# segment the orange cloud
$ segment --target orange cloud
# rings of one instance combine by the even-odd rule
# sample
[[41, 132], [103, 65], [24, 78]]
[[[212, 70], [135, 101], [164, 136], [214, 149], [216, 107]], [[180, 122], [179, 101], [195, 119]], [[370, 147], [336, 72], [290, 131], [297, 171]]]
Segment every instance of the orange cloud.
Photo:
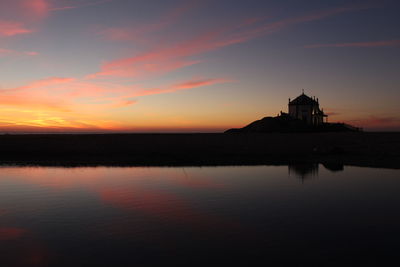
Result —
[[55, 130], [63, 130], [68, 131], [76, 129], [95, 130], [97, 129], [102, 130], [124, 129], [123, 125], [120, 125], [116, 122], [102, 119], [100, 114], [104, 114], [103, 110], [108, 110], [122, 108], [136, 104], [138, 102], [133, 98], [144, 96], [169, 93], [222, 83], [230, 81], [223, 79], [195, 79], [170, 85], [147, 89], [139, 86], [133, 85], [127, 86], [109, 83], [89, 82], [71, 78], [52, 77], [45, 79], [31, 82], [23, 86], [0, 90], [0, 105], [1, 109], [0, 124], [0, 130], [24, 130], [35, 131], [40, 127]]
[[0, 94], [3, 93], [13, 92], [18, 91], [32, 89], [39, 88], [43, 88], [43, 87], [55, 85], [75, 81], [75, 80], [76, 79], [72, 78], [51, 77], [45, 79], [34, 81], [24, 86], [19, 87], [11, 89], [5, 89], [1, 91], [0, 90]]
[[[113, 131], [117, 130], [122, 127], [116, 123], [93, 118], [86, 119], [82, 119], [77, 116], [76, 119], [70, 118], [54, 118], [49, 115], [50, 119], [45, 118], [41, 119], [22, 119], [18, 118], [12, 121], [2, 121], [0, 117], [0, 130], [8, 132], [41, 132], [45, 131], [58, 132], [96, 132]], [[14, 114], [18, 114], [16, 111]]]
[[124, 107], [132, 105], [137, 103], [137, 101], [133, 100], [122, 100], [118, 103], [116, 103], [112, 106], [117, 108], [120, 107]]
[[24, 86], [8, 89], [4, 89], [0, 91], [0, 106], [15, 106], [20, 107], [26, 110], [28, 109], [39, 110], [47, 110], [61, 112], [68, 112], [70, 111], [66, 104], [66, 100], [60, 103], [60, 100], [51, 96], [46, 90], [46, 86], [49, 86], [59, 84], [62, 82], [62, 78], [48, 78], [50, 79], [41, 80], [32, 82]]
[[121, 86], [108, 83], [93, 83], [83, 82], [72, 78], [50, 77], [50, 78], [34, 81], [23, 86], [7, 89], [0, 90], [0, 106], [18, 106], [25, 109], [47, 110], [61, 112], [69, 112], [73, 109], [78, 109], [86, 105], [95, 106], [98, 108], [110, 108], [121, 107], [134, 104], [136, 102], [126, 98], [131, 94], [135, 87], [133, 86]]
[[385, 47], [400, 46], [400, 40], [386, 40], [386, 41], [366, 42], [343, 43], [329, 44], [316, 44], [303, 46], [306, 48], [312, 48], [331, 47], [367, 47], [365, 48], [374, 47]]
[[134, 88], [133, 86], [122, 86], [106, 83], [93, 83], [83, 82], [72, 78], [50, 77], [50, 78], [34, 81], [23, 86], [7, 89], [0, 90], [0, 106], [17, 106], [25, 109], [43, 110], [59, 112], [69, 112], [76, 110], [84, 109], [88, 106], [92, 106], [98, 108], [113, 108], [127, 106], [135, 103], [133, 100], [127, 99], [127, 95], [131, 93]]
[[19, 22], [11, 21], [0, 20], [0, 36], [12, 36], [22, 34], [27, 34], [32, 32], [32, 31], [26, 28], [25, 28], [23, 24]]
[[172, 87], [179, 90], [190, 89], [195, 88], [203, 86], [207, 86], [219, 83], [223, 83], [228, 82], [228, 80], [220, 79], [207, 79], [203, 80], [193, 80], [177, 84]]
[[56, 100], [46, 99], [42, 99], [39, 97], [29, 96], [31, 97], [26, 97], [19, 95], [13, 95], [11, 99], [10, 98], [11, 95], [0, 95], [0, 106], [15, 106], [23, 108], [25, 110], [45, 110], [61, 112], [68, 112], [71, 110], [65, 104], [61, 104]]

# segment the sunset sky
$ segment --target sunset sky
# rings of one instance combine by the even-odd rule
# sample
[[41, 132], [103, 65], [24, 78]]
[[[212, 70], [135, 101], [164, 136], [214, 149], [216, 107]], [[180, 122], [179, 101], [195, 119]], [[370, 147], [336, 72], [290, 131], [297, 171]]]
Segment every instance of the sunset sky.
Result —
[[345, 122], [370, 130], [400, 130], [400, 1], [299, 0], [254, 0], [242, 1], [220, 0], [0, 0], [0, 132], [73, 131], [174, 132], [216, 132], [235, 127], [241, 127], [255, 120], [287, 110], [288, 98], [299, 96], [303, 87], [308, 95], [318, 97], [321, 105], [331, 121]]

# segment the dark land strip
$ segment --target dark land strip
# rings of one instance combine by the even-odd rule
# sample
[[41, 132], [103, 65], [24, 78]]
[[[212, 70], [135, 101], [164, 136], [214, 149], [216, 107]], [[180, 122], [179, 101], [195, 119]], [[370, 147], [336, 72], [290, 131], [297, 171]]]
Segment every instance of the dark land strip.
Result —
[[400, 169], [400, 133], [343, 132], [345, 133], [283, 133], [193, 134], [40, 134], [18, 135], [0, 135], [0, 164], [5, 165], [68, 166], [209, 166], [244, 165], [280, 165], [296, 163], [308, 163], [339, 164], [357, 166]]

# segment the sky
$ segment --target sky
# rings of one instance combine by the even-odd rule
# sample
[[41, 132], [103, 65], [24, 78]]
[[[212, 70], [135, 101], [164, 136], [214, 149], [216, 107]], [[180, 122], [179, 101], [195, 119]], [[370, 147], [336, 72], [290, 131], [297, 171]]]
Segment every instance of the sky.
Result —
[[344, 122], [373, 131], [400, 131], [400, 16], [400, 2], [395, 0], [358, 1], [342, 0], [250, 0], [244, 1], [216, 0], [0, 0], [0, 132], [220, 132], [233, 127], [242, 127], [255, 120], [287, 110], [288, 99], [297, 97], [304, 90], [307, 95], [318, 97], [321, 106], [331, 122]]

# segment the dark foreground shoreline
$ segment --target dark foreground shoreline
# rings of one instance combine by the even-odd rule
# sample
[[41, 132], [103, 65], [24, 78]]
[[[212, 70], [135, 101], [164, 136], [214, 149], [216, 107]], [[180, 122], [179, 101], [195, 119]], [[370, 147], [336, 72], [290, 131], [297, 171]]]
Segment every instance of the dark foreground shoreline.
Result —
[[258, 134], [130, 134], [62, 134], [0, 135], [0, 165], [73, 166], [215, 166], [238, 165], [280, 165], [296, 163], [319, 163], [331, 165], [341, 164], [346, 165], [385, 168], [400, 168], [400, 133], [373, 133], [360, 132], [356, 133], [280, 133]]

